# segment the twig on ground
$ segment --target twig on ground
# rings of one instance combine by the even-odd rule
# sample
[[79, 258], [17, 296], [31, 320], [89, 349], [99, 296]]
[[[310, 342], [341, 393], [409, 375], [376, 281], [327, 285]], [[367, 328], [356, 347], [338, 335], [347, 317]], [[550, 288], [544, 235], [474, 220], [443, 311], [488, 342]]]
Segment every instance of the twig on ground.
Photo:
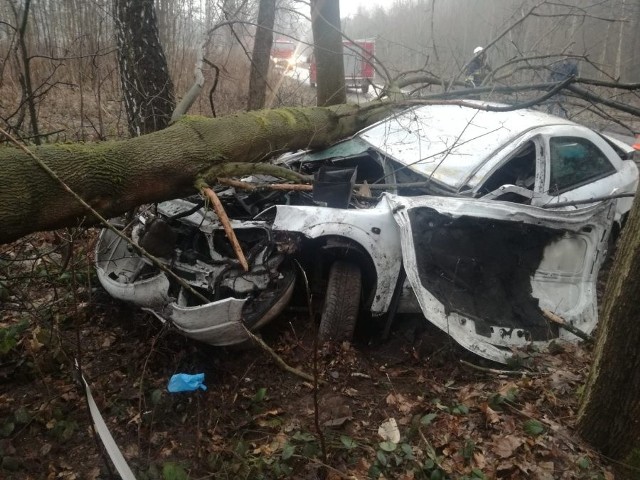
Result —
[[484, 372], [493, 374], [498, 375], [521, 376], [526, 375], [536, 375], [536, 372], [529, 372], [522, 370], [503, 370], [490, 368], [477, 365], [471, 363], [464, 360], [460, 360], [460, 363], [471, 368]]
[[[325, 437], [321, 427], [319, 418], [320, 414], [319, 400], [318, 396], [320, 383], [318, 367], [318, 355], [319, 341], [317, 329], [316, 328], [313, 344], [313, 391], [314, 413], [314, 425], [319, 438], [321, 448], [322, 460], [326, 464], [328, 460]], [[312, 325], [315, 325], [314, 318], [312, 296], [310, 287], [306, 273], [300, 263], [296, 261], [297, 266], [301, 272], [304, 280], [307, 303], [309, 320]]]
[[590, 343], [594, 342], [594, 338], [590, 335], [581, 330], [567, 322], [563, 319], [557, 315], [547, 310], [543, 310], [543, 315], [548, 319], [553, 322], [557, 324], [561, 327], [585, 341]]
[[245, 327], [244, 326], [245, 330], [248, 335], [252, 341], [256, 342], [261, 348], [267, 352], [280, 367], [286, 371], [306, 380], [312, 382], [314, 377], [300, 370], [290, 366], [269, 346], [259, 337], [254, 334]]
[[319, 459], [301, 455], [295, 454], [294, 453], [293, 457], [299, 459], [308, 461], [318, 466], [327, 470], [331, 471], [333, 475], [341, 479], [348, 480], [353, 480], [357, 478], [352, 475], [347, 474], [329, 465], [324, 461], [319, 460]]

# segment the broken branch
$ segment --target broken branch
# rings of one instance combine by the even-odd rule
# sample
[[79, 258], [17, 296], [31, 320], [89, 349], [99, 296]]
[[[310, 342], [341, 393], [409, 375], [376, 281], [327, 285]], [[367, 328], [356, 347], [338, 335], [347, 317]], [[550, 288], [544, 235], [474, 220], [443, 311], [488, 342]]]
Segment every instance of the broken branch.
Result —
[[212, 206], [222, 225], [229, 241], [230, 241], [237, 258], [245, 272], [249, 271], [248, 263], [237, 238], [222, 204], [217, 195], [210, 187], [202, 187], [201, 192], [211, 201]]
[[269, 183], [254, 184], [229, 178], [217, 178], [218, 183], [240, 189], [253, 191], [262, 189], [269, 190], [299, 191], [312, 191], [314, 186], [306, 184], [267, 184]]
[[521, 376], [526, 375], [531, 375], [531, 372], [528, 372], [520, 370], [503, 370], [480, 366], [466, 361], [464, 360], [460, 360], [460, 363], [471, 368], [484, 372], [493, 374], [498, 375]]
[[[302, 378], [310, 382], [313, 381], [313, 377], [310, 375], [300, 370], [290, 366], [269, 346], [259, 337], [254, 334], [243, 324], [246, 332], [248, 334], [252, 341], [256, 342], [264, 351], [266, 351], [279, 366], [286, 371]], [[321, 383], [323, 381], [319, 380]]]
[[543, 310], [543, 315], [548, 319], [553, 322], [557, 324], [561, 327], [585, 341], [590, 343], [594, 341], [594, 338], [590, 335], [581, 330], [567, 322], [563, 319], [557, 315], [547, 310]]

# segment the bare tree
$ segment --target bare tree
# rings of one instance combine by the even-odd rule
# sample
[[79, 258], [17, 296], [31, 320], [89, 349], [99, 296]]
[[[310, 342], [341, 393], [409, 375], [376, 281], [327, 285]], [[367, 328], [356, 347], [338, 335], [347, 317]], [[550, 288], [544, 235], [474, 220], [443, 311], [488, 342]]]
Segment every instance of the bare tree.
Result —
[[39, 133], [38, 121], [36, 107], [36, 100], [32, 83], [31, 64], [31, 59], [28, 51], [27, 36], [27, 31], [29, 24], [30, 7], [31, 3], [30, 0], [26, 0], [21, 11], [15, 3], [9, 2], [18, 25], [17, 32], [17, 50], [19, 53], [19, 62], [21, 66], [21, 70], [19, 78], [22, 91], [22, 100], [21, 104], [26, 104], [29, 112], [29, 120], [34, 143], [41, 144]]
[[346, 102], [346, 95], [342, 39], [340, 27], [340, 19], [339, 0], [311, 0], [311, 9], [312, 28], [314, 40], [314, 54], [317, 67], [317, 105], [334, 105]]
[[175, 106], [172, 81], [170, 77], [165, 56], [159, 38], [153, 0], [114, 0], [118, 46], [118, 59], [120, 70], [122, 88], [127, 115], [130, 135], [137, 136], [158, 130], [167, 126]]
[[250, 75], [248, 101], [248, 110], [255, 110], [264, 108], [265, 104], [266, 92], [268, 84], [268, 76], [270, 61], [270, 54], [273, 42], [273, 31], [275, 19], [276, 0], [260, 0], [258, 16], [258, 26], [256, 32], [253, 49]]

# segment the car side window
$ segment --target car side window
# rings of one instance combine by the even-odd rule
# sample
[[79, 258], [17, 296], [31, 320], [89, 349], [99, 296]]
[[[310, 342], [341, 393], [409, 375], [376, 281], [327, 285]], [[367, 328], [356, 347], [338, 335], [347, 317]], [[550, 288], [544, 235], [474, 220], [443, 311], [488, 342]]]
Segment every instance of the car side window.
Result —
[[550, 193], [557, 194], [578, 187], [596, 179], [615, 173], [615, 169], [607, 157], [598, 147], [588, 140], [580, 137], [551, 137], [550, 142]]
[[517, 152], [503, 165], [494, 172], [484, 183], [480, 191], [481, 194], [489, 193], [504, 185], [514, 185], [525, 188], [529, 190], [533, 190], [535, 184], [536, 162], [536, 156], [535, 145], [533, 141], [529, 141], [519, 148]]

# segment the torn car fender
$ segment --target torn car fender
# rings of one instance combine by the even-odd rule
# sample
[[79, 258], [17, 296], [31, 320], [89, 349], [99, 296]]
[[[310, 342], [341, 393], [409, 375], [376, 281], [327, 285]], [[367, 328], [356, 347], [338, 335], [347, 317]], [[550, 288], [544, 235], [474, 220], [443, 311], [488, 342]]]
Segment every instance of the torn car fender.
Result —
[[377, 280], [374, 297], [371, 307], [371, 314], [376, 315], [384, 314], [388, 309], [401, 267], [402, 257], [399, 228], [393, 217], [390, 205], [384, 196], [374, 208], [360, 210], [307, 206], [294, 206], [280, 205], [276, 206], [276, 214], [272, 227], [273, 231], [297, 232], [310, 239], [315, 239], [328, 236], [338, 236], [359, 244], [372, 260], [376, 272]]

